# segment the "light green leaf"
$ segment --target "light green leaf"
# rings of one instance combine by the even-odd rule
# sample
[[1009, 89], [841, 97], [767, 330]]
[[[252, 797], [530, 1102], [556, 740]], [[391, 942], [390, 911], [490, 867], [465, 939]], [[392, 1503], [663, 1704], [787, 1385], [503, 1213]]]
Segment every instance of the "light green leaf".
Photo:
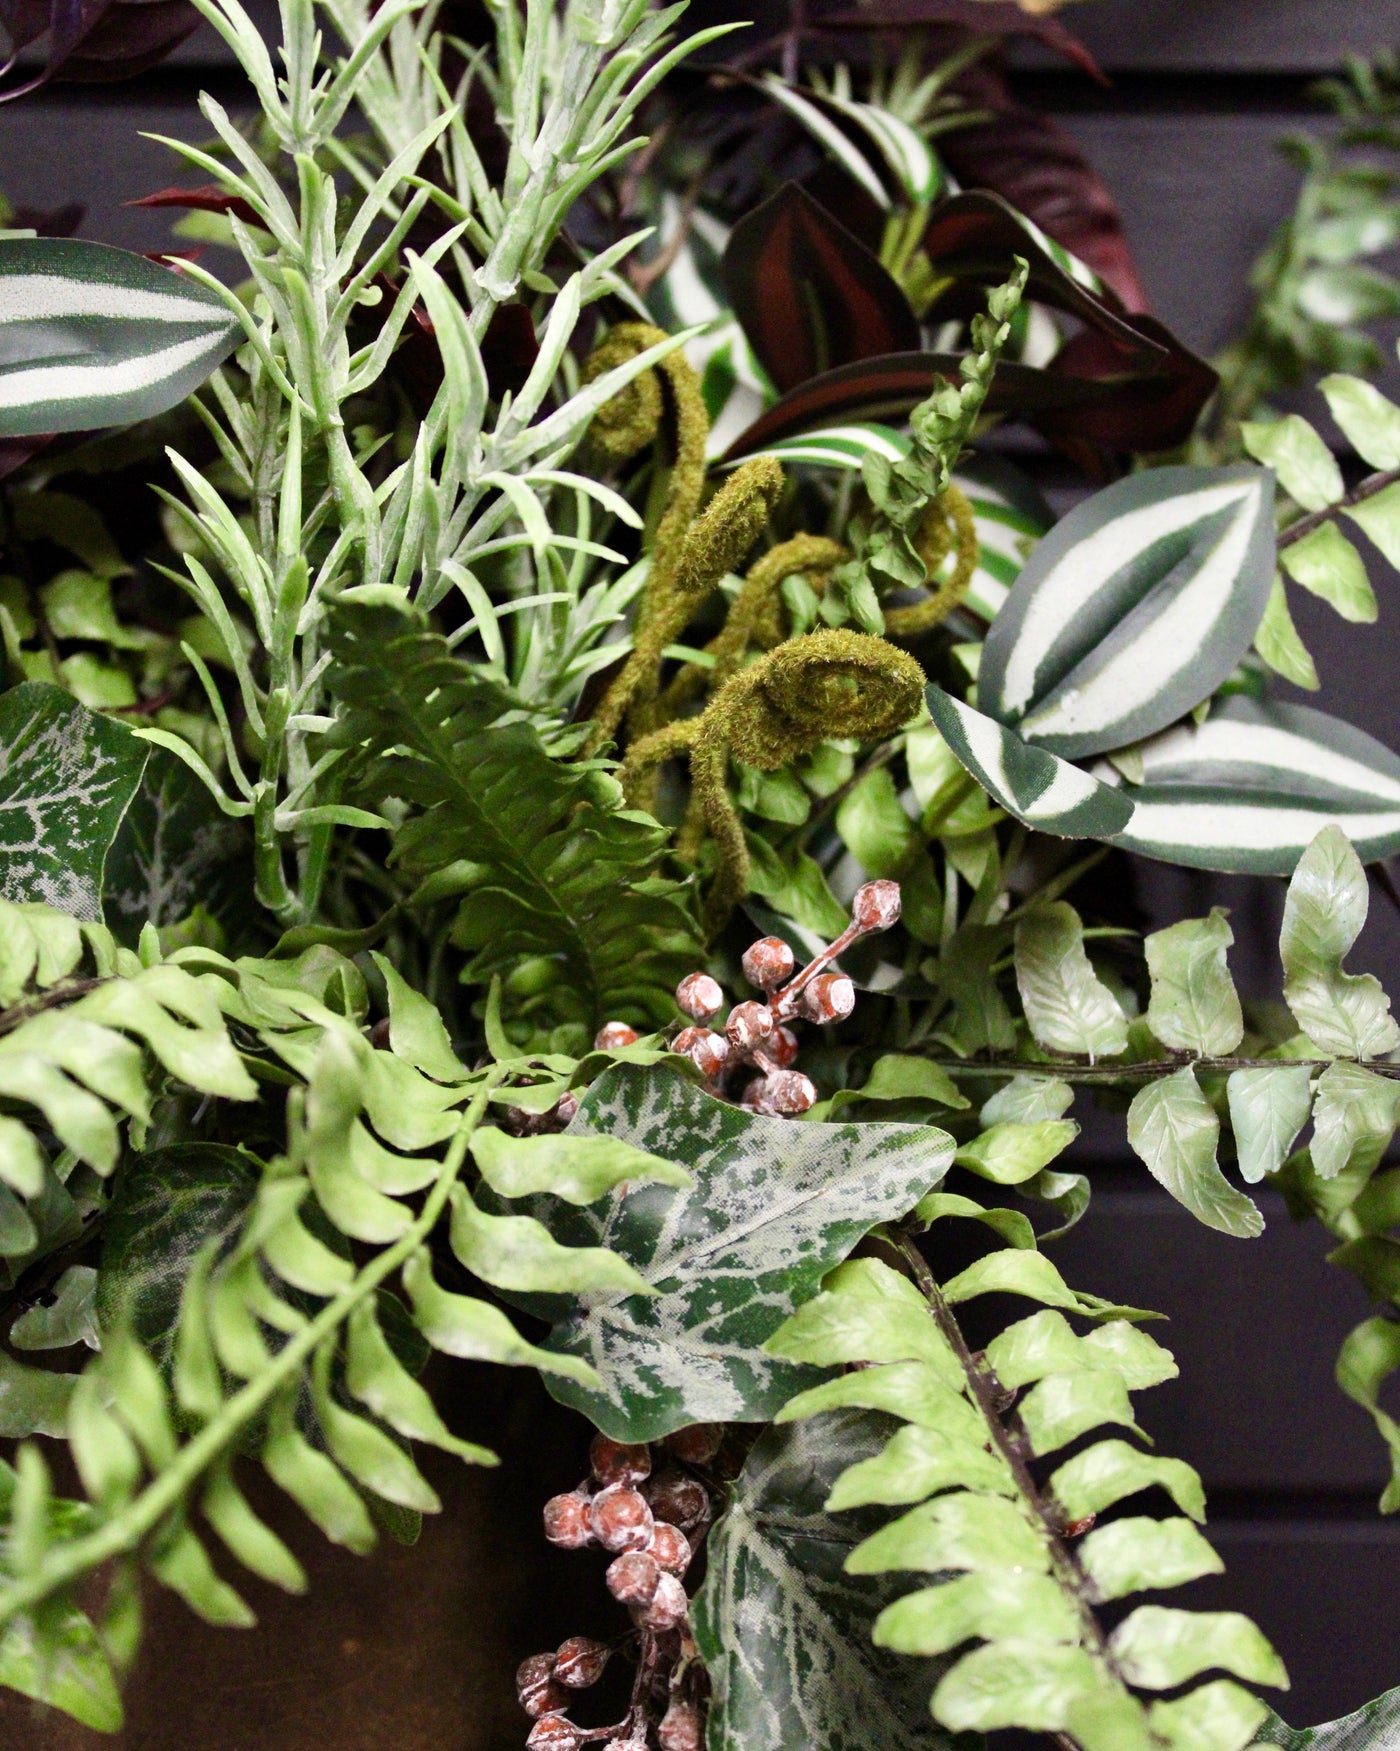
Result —
[[371, 957], [385, 981], [390, 1007], [390, 1047], [395, 1054], [428, 1076], [450, 1084], [465, 1081], [468, 1073], [455, 1054], [445, 1025], [436, 1007], [407, 983], [388, 958], [377, 951], [371, 951]]
[[843, 842], [872, 878], [899, 878], [922, 841], [917, 828], [903, 808], [889, 766], [879, 766], [865, 775], [847, 794], [836, 811], [835, 824]]
[[1280, 563], [1293, 581], [1328, 603], [1346, 621], [1363, 624], [1374, 623], [1378, 616], [1377, 602], [1360, 553], [1332, 522], [1326, 522], [1280, 552]]
[[1287, 892], [1280, 943], [1285, 976], [1284, 997], [1299, 1024], [1323, 1055], [1366, 1059], [1379, 1056], [1400, 1045], [1400, 1029], [1391, 1015], [1389, 1000], [1371, 975], [1348, 975], [1342, 962], [1360, 934], [1369, 908], [1369, 894], [1362, 864], [1341, 826], [1328, 826], [1317, 835], [1301, 858]]
[[1285, 587], [1281, 576], [1276, 575], [1263, 618], [1255, 635], [1254, 650], [1269, 668], [1300, 688], [1316, 692], [1320, 683], [1314, 661], [1298, 633], [1289, 608]]
[[1017, 924], [1015, 938], [1015, 973], [1028, 1023], [1039, 1044], [1050, 1050], [1094, 1058], [1122, 1053], [1127, 1046], [1127, 1023], [1120, 1003], [1096, 975], [1084, 947], [1083, 928], [1077, 913], [1064, 901], [1038, 907]]
[[850, 1414], [789, 1430], [769, 1430], [756, 1444], [732, 1493], [729, 1508], [707, 1540], [707, 1576], [693, 1606], [692, 1623], [713, 1689], [709, 1730], [710, 1751], [792, 1751], [796, 1747], [821, 1747], [821, 1751], [952, 1751], [952, 1742], [929, 1722], [927, 1699], [940, 1666], [888, 1654], [871, 1641], [871, 1625], [899, 1583], [853, 1576], [843, 1569], [843, 1557], [870, 1526], [868, 1517], [828, 1514], [823, 1504], [837, 1474], [872, 1454], [889, 1428], [883, 1418]]
[[978, 678], [979, 708], [1026, 740], [1068, 760], [1127, 746], [1164, 729], [1212, 694], [1249, 648], [1264, 612], [1274, 576], [1273, 484], [1269, 475], [1249, 465], [1225, 469], [1157, 468], [1126, 477], [1072, 510], [1040, 541], [987, 634]]
[[910, 1099], [924, 1099], [950, 1109], [966, 1109], [970, 1104], [944, 1069], [925, 1058], [904, 1054], [886, 1054], [877, 1059], [864, 1085], [858, 1089], [840, 1089], [832, 1099], [831, 1110], [833, 1115], [847, 1105], [860, 1101], [890, 1101]]
[[976, 1220], [991, 1228], [1013, 1247], [1033, 1250], [1037, 1244], [1034, 1227], [1022, 1212], [1003, 1208], [987, 1208], [970, 1199], [957, 1194], [934, 1192], [926, 1195], [915, 1208], [914, 1217], [926, 1226], [946, 1217], [964, 1218]]
[[1345, 515], [1365, 533], [1392, 566], [1400, 564], [1400, 482], [1384, 489], [1358, 504], [1347, 508]]
[[910, 1593], [886, 1608], [874, 1624], [875, 1644], [903, 1654], [930, 1657], [948, 1653], [970, 1639], [992, 1640], [1007, 1639], [1049, 1643], [1078, 1641], [1083, 1632], [1083, 1621], [1063, 1588], [1047, 1574], [1001, 1570], [966, 1573], [944, 1584]]
[[1336, 1375], [1340, 1388], [1371, 1415], [1390, 1452], [1392, 1475], [1379, 1504], [1383, 1513], [1400, 1511], [1400, 1424], [1380, 1405], [1380, 1393], [1387, 1380], [1400, 1368], [1400, 1324], [1379, 1315], [1362, 1323], [1348, 1335], [1337, 1358]]
[[1400, 409], [1368, 382], [1355, 376], [1335, 374], [1321, 379], [1318, 386], [1326, 399], [1332, 416], [1357, 454], [1376, 471], [1390, 471], [1400, 466]]
[[1041, 1379], [1024, 1397], [1017, 1410], [1036, 1457], [1054, 1451], [1093, 1429], [1109, 1423], [1136, 1429], [1126, 1385], [1114, 1372], [1087, 1370], [1071, 1373], [1051, 1374]]
[[1263, 1232], [1264, 1219], [1250, 1199], [1228, 1183], [1218, 1166], [1219, 1120], [1200, 1088], [1193, 1070], [1188, 1066], [1141, 1089], [1128, 1109], [1128, 1142], [1157, 1180], [1205, 1225], [1241, 1238], [1254, 1237]]
[[926, 1502], [889, 1523], [857, 1545], [846, 1560], [847, 1572], [858, 1575], [911, 1570], [935, 1573], [947, 1570], [1017, 1570], [1049, 1572], [1051, 1555], [1040, 1530], [1032, 1524], [1021, 1504], [1001, 1497], [958, 1493]]
[[96, 1306], [97, 1271], [89, 1266], [74, 1265], [67, 1268], [54, 1287], [52, 1304], [32, 1306], [16, 1319], [9, 1332], [9, 1341], [17, 1348], [31, 1350], [58, 1349], [81, 1343], [94, 1350], [100, 1348]]
[[1003, 1457], [987, 1445], [985, 1423], [981, 1427], [929, 1428], [910, 1426], [896, 1432], [880, 1454], [849, 1467], [836, 1481], [825, 1505], [832, 1513], [876, 1504], [893, 1506], [919, 1502], [943, 1490], [960, 1489], [1013, 1497], [1018, 1488]]
[[1079, 1126], [1070, 1120], [1053, 1119], [1028, 1122], [1009, 1120], [992, 1126], [959, 1148], [955, 1157], [956, 1163], [999, 1185], [1019, 1185], [1033, 1178], [1066, 1149], [1078, 1134]]
[[[127, 728], [87, 710], [61, 688], [42, 683], [25, 683], [0, 696], [0, 895], [11, 902], [41, 901], [82, 920], [99, 920], [105, 861], [140, 781], [149, 750]], [[0, 289], [4, 288], [3, 242], [0, 238]], [[4, 323], [0, 318], [0, 341], [3, 345]]]
[[1224, 1056], [1235, 1050], [1243, 1036], [1243, 1014], [1227, 962], [1227, 950], [1234, 940], [1224, 909], [1214, 907], [1208, 919], [1187, 920], [1145, 937], [1144, 947], [1151, 980], [1151, 996], [1146, 1018], [1153, 1033], [1168, 1049], [1208, 1056]]
[[1198, 1522], [1205, 1521], [1205, 1493], [1197, 1472], [1183, 1461], [1149, 1455], [1119, 1438], [1113, 1438], [1098, 1443], [1064, 1463], [1049, 1480], [1049, 1490], [1071, 1521], [1089, 1518], [1127, 1497], [1154, 1486], [1164, 1488], [1182, 1511]]
[[1242, 1178], [1253, 1184], [1278, 1171], [1308, 1119], [1312, 1102], [1311, 1071], [1306, 1065], [1281, 1065], [1274, 1067], [1233, 1071], [1227, 1080], [1227, 1097]]
[[953, 1305], [987, 1293], [1010, 1293], [1097, 1318], [1117, 1316], [1138, 1318], [1153, 1317], [1137, 1310], [1119, 1308], [1095, 1296], [1071, 1290], [1053, 1263], [1043, 1253], [1004, 1249], [982, 1257], [944, 1285], [944, 1296]]
[[1123, 1380], [1129, 1391], [1144, 1390], [1177, 1377], [1179, 1370], [1172, 1353], [1137, 1326], [1124, 1319], [1111, 1319], [1088, 1333], [1082, 1340], [1084, 1365], [1110, 1369]]
[[61, 1606], [46, 1612], [41, 1626], [24, 1614], [10, 1619], [0, 1631], [0, 1685], [63, 1711], [93, 1731], [111, 1734], [121, 1730], [124, 1712], [117, 1681], [91, 1621], [73, 1606]]
[[1222, 1669], [1254, 1683], [1286, 1687], [1288, 1682], [1282, 1662], [1260, 1630], [1244, 1615], [1231, 1612], [1194, 1613], [1153, 1605], [1139, 1606], [1112, 1634], [1109, 1646], [1126, 1679], [1144, 1688], [1167, 1690], [1208, 1669]]
[[850, 1363], [927, 1362], [946, 1377], [957, 1379], [951, 1346], [932, 1316], [928, 1303], [910, 1280], [877, 1259], [859, 1259], [839, 1266], [828, 1276], [822, 1292], [803, 1305], [771, 1336], [764, 1347], [769, 1353], [789, 1360], [827, 1367]]
[[602, 1388], [583, 1390], [553, 1381], [551, 1390], [617, 1440], [652, 1440], [686, 1423], [764, 1419], [813, 1378], [809, 1371], [765, 1353], [765, 1342], [870, 1228], [911, 1208], [948, 1171], [952, 1141], [931, 1126], [806, 1124], [746, 1114], [665, 1069], [618, 1066], [591, 1085], [568, 1136], [594, 1136], [669, 1155], [692, 1171], [694, 1184], [681, 1191], [658, 1185], [616, 1190], [608, 1201], [577, 1212], [545, 1199], [530, 1208], [562, 1244], [606, 1244], [632, 1264], [657, 1292], [653, 1296], [590, 1297], [588, 1304], [520, 1302], [556, 1320], [550, 1349], [588, 1358], [603, 1378]]
[[1091, 1532], [1078, 1546], [1079, 1559], [1099, 1601], [1114, 1600], [1132, 1592], [1177, 1586], [1205, 1575], [1224, 1572], [1224, 1564], [1210, 1545], [1189, 1520], [1178, 1518], [1162, 1521], [1144, 1517], [1130, 1517]]
[[453, 1188], [450, 1234], [453, 1252], [464, 1266], [483, 1281], [503, 1290], [565, 1294], [582, 1297], [657, 1293], [653, 1286], [622, 1258], [605, 1247], [562, 1247], [542, 1224], [527, 1216], [493, 1215], [478, 1208], [463, 1184]]
[[576, 1205], [592, 1205], [621, 1185], [653, 1183], [676, 1188], [692, 1183], [689, 1171], [675, 1162], [613, 1137], [569, 1131], [561, 1134], [516, 1138], [491, 1127], [482, 1127], [472, 1134], [471, 1151], [485, 1182], [501, 1197], [514, 1200], [546, 1194]]
[[982, 1646], [964, 1657], [940, 1683], [931, 1702], [935, 1717], [952, 1730], [985, 1732], [1016, 1726], [1039, 1732], [1058, 1732], [1067, 1725], [1070, 1709], [1077, 1700], [1109, 1683], [1107, 1674], [1082, 1647], [1009, 1639]]
[[0, 1349], [0, 1438], [25, 1439], [34, 1434], [61, 1437], [66, 1433], [69, 1402], [78, 1376], [27, 1367]]
[[500, 1309], [480, 1299], [446, 1291], [436, 1282], [428, 1254], [422, 1251], [409, 1260], [403, 1271], [404, 1286], [410, 1298], [415, 1323], [433, 1347], [461, 1359], [489, 1361], [510, 1366], [534, 1366], [545, 1372], [563, 1375], [582, 1387], [591, 1388], [597, 1380], [593, 1369], [576, 1357], [560, 1355], [527, 1343]]
[[971, 1430], [971, 1408], [961, 1396], [965, 1380], [963, 1370], [949, 1350], [943, 1358], [933, 1361], [899, 1363], [866, 1367], [838, 1375], [797, 1395], [779, 1410], [774, 1421], [782, 1424], [841, 1408], [858, 1408], [887, 1413], [931, 1430], [965, 1427]]
[[1004, 1329], [986, 1346], [985, 1355], [1001, 1386], [1010, 1392], [1054, 1373], [1084, 1367], [1084, 1342], [1060, 1312], [1047, 1308]]
[[1232, 1681], [1223, 1679], [1207, 1683], [1175, 1700], [1154, 1702], [1148, 1714], [1153, 1730], [1166, 1739], [1173, 1751], [1243, 1751], [1268, 1713], [1267, 1705]]
[[1028, 1123], [1062, 1118], [1074, 1103], [1074, 1091], [1070, 1085], [1054, 1077], [1033, 1075], [1021, 1072], [1017, 1074], [985, 1102], [979, 1116], [984, 1129], [1005, 1121]]
[[1305, 512], [1317, 512], [1341, 499], [1345, 490], [1340, 469], [1329, 448], [1311, 425], [1297, 414], [1266, 422], [1244, 421], [1240, 434], [1247, 450], [1257, 461], [1273, 469], [1283, 488]]
[[1332, 1064], [1319, 1078], [1313, 1112], [1314, 1133], [1310, 1148], [1312, 1164], [1320, 1178], [1333, 1179], [1345, 1171], [1358, 1156], [1369, 1170], [1377, 1166], [1400, 1121], [1400, 1083], [1381, 1077], [1359, 1065], [1342, 1061]]

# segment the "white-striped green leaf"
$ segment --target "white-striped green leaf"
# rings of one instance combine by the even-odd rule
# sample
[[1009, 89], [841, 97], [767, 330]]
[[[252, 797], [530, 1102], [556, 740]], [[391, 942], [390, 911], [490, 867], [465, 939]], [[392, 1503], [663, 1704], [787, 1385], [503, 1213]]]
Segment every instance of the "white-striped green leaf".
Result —
[[1124, 794], [1041, 748], [1032, 747], [1006, 727], [930, 684], [926, 695], [932, 719], [964, 767], [998, 804], [1019, 820], [1041, 832], [1064, 837], [1110, 838], [1122, 833], [1131, 820], [1133, 805]]
[[72, 239], [0, 238], [0, 437], [125, 425], [161, 413], [186, 398], [234, 348], [242, 329], [217, 295], [142, 256], [98, 243]]
[[1128, 477], [1076, 508], [1047, 535], [1031, 556], [987, 638], [978, 677], [982, 708], [1031, 742], [1070, 758], [1125, 746], [1162, 730], [1211, 695], [1247, 651], [1263, 617], [1274, 575], [1273, 484], [1269, 473], [1248, 465], [1226, 469], [1164, 468]]
[[823, 101], [863, 130], [879, 149], [891, 173], [909, 200], [918, 205], [930, 205], [938, 194], [944, 179], [938, 158], [926, 141], [907, 123], [879, 105], [864, 103], [827, 94]]
[[888, 211], [892, 204], [891, 197], [877, 171], [839, 124], [826, 114], [809, 93], [798, 91], [777, 75], [771, 73], [764, 76], [762, 83], [769, 96], [789, 112], [861, 186], [882, 210]]
[[1133, 816], [1114, 842], [1131, 851], [1194, 868], [1279, 875], [1290, 874], [1307, 846], [1326, 825], [1338, 825], [1350, 838], [1364, 862], [1400, 852], [1400, 758], [1361, 730], [1311, 708], [1259, 702], [1236, 695], [1220, 703], [1202, 725], [1178, 726], [1141, 746], [1142, 783], [1129, 785], [1107, 761], [1094, 768], [1095, 775], [1132, 802]]

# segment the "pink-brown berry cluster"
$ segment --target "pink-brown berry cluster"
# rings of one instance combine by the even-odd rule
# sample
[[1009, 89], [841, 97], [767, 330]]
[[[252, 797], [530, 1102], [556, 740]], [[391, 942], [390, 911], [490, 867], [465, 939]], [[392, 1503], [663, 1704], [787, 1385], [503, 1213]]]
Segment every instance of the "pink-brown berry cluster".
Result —
[[799, 1050], [798, 1038], [788, 1023], [799, 1019], [821, 1027], [845, 1020], [855, 1007], [855, 987], [847, 975], [831, 968], [837, 957], [862, 936], [889, 928], [900, 918], [900, 887], [895, 881], [866, 882], [854, 895], [851, 925], [800, 971], [791, 947], [779, 937], [762, 937], [743, 954], [741, 965], [745, 980], [764, 995], [731, 1006], [722, 1029], [709, 1026], [724, 1005], [724, 993], [715, 979], [700, 971], [686, 976], [676, 990], [677, 1005], [693, 1022], [673, 1038], [671, 1049], [692, 1059], [715, 1091], [754, 1112], [797, 1118], [814, 1106], [818, 1094], [811, 1080], [794, 1066]]
[[710, 1467], [719, 1453], [725, 1432], [717, 1426], [698, 1425], [679, 1431], [665, 1442], [665, 1463], [654, 1470], [652, 1448], [595, 1436], [590, 1450], [591, 1476], [575, 1489], [551, 1498], [544, 1507], [544, 1536], [566, 1550], [596, 1546], [611, 1557], [604, 1579], [612, 1597], [627, 1608], [639, 1637], [638, 1661], [650, 1683], [638, 1687], [658, 1706], [648, 1716], [637, 1702], [621, 1725], [606, 1729], [581, 1729], [567, 1718], [573, 1693], [592, 1686], [601, 1677], [612, 1650], [586, 1637], [571, 1637], [552, 1654], [537, 1654], [524, 1661], [515, 1676], [520, 1704], [534, 1722], [527, 1743], [529, 1751], [579, 1751], [584, 1744], [608, 1739], [607, 1751], [643, 1751], [654, 1742], [663, 1751], [700, 1751], [703, 1722], [695, 1692], [700, 1672], [687, 1624], [689, 1602], [683, 1579], [712, 1516], [711, 1492], [693, 1471]]

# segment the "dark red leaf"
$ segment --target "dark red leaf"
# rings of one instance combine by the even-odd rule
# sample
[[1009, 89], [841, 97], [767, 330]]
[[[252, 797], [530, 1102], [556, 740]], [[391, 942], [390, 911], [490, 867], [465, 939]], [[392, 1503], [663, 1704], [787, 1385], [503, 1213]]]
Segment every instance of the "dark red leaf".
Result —
[[48, 50], [45, 65], [35, 77], [0, 93], [0, 101], [8, 101], [58, 78], [68, 82], [101, 82], [131, 77], [159, 63], [199, 25], [199, 15], [188, 0], [0, 0], [0, 21], [17, 52], [48, 34]]
[[1139, 333], [1163, 345], [1167, 354], [1155, 371], [1136, 374], [1123, 372], [1121, 353], [1106, 343], [1104, 336], [1086, 328], [1070, 340], [1049, 366], [1048, 374], [1082, 383], [1092, 383], [1105, 392], [1072, 411], [1049, 409], [1034, 421], [1042, 432], [1054, 441], [1077, 440], [1110, 450], [1140, 454], [1172, 449], [1186, 441], [1220, 380], [1211, 365], [1181, 345], [1164, 325], [1146, 313], [1128, 318]]
[[229, 194], [215, 185], [204, 185], [193, 189], [167, 188], [123, 204], [135, 208], [178, 208], [228, 214], [235, 216], [245, 223], [261, 227], [262, 222], [252, 207], [241, 197]]
[[0, 479], [7, 477], [21, 467], [33, 456], [52, 442], [53, 434], [0, 438]]
[[859, 9], [818, 18], [821, 29], [861, 31], [893, 30], [902, 31], [931, 26], [954, 26], [977, 36], [1030, 36], [1071, 61], [1100, 82], [1108, 83], [1088, 49], [1060, 22], [1050, 17], [1032, 16], [1014, 4], [990, 0], [875, 0]]
[[731, 303], [757, 355], [777, 387], [785, 391], [826, 370], [874, 355], [917, 350], [920, 339], [919, 325], [901, 289], [872, 252], [796, 184], [790, 182], [735, 225], [720, 266]]
[[10, 223], [14, 228], [33, 230], [38, 236], [59, 238], [73, 236], [81, 225], [86, 209], [81, 203], [70, 203], [56, 209], [44, 210], [23, 206], [12, 209]]
[[978, 63], [965, 74], [958, 88], [974, 110], [992, 111], [993, 121], [950, 131], [939, 143], [943, 156], [963, 188], [995, 192], [1094, 270], [1118, 296], [1127, 311], [1143, 311], [1149, 308], [1114, 199], [1069, 134], [1050, 118], [1018, 103], [1008, 87], [1003, 67], [995, 60]]
[[531, 313], [524, 304], [510, 303], [496, 307], [483, 338], [481, 350], [491, 393], [498, 398], [506, 391], [516, 393], [523, 387], [535, 362], [539, 350]]

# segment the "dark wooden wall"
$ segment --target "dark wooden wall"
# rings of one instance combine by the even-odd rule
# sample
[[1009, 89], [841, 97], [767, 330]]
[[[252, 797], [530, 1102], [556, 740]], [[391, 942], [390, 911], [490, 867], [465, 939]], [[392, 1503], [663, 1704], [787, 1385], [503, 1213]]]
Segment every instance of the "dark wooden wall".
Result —
[[[1198, 1589], [1199, 1601], [1249, 1609], [1278, 1643], [1295, 1677], [1283, 1712], [1298, 1725], [1338, 1715], [1400, 1680], [1400, 1523], [1378, 1522], [1373, 1510], [1387, 1467], [1368, 1420], [1337, 1393], [1330, 1374], [1338, 1343], [1366, 1310], [1362, 1293], [1324, 1264], [1324, 1237], [1291, 1224], [1276, 1199], [1264, 1198], [1269, 1228], [1259, 1242], [1235, 1242], [1204, 1232], [1122, 1156], [1121, 1121], [1097, 1118], [1086, 1135], [1097, 1188], [1093, 1211], [1062, 1247], [1064, 1270], [1079, 1285], [1166, 1311], [1184, 1378], [1144, 1398], [1144, 1421], [1164, 1446], [1204, 1471], [1228, 1576]], [[501, 1446], [516, 1469], [487, 1475], [437, 1468], [450, 1510], [411, 1552], [392, 1549], [364, 1564], [299, 1537], [316, 1577], [312, 1610], [254, 1588], [264, 1627], [240, 1637], [207, 1631], [167, 1600], [154, 1600], [150, 1640], [133, 1685], [123, 1751], [509, 1751], [525, 1738], [509, 1694], [514, 1661], [582, 1626], [561, 1615], [561, 1588], [598, 1564], [545, 1552], [533, 1533], [532, 1504], [576, 1475], [581, 1433], [530, 1388], [502, 1400], [500, 1382], [458, 1373], [459, 1427]], [[1227, 339], [1245, 308], [1247, 267], [1291, 201], [1296, 176], [1273, 145], [1288, 128], [1322, 122], [1305, 95], [1309, 79], [1340, 66], [1345, 54], [1400, 47], [1400, 0], [1091, 0], [1067, 14], [1116, 78], [1106, 93], [1034, 56], [1027, 57], [1026, 92], [1060, 114], [1115, 190], [1157, 312], [1203, 351]], [[0, 110], [0, 185], [12, 199], [39, 206], [84, 200], [87, 235], [149, 249], [166, 238], [164, 219], [123, 209], [122, 202], [188, 175], [140, 131], [200, 137], [192, 92], [204, 81], [232, 105], [239, 95], [216, 43], [203, 32], [164, 71], [126, 89], [61, 91]], [[1400, 579], [1382, 577], [1380, 626], [1363, 634], [1299, 603], [1327, 685], [1322, 702], [1400, 747], [1396, 680]], [[1262, 884], [1226, 885], [1255, 985], [1268, 982], [1278, 896]], [[0, 1701], [2, 1751], [92, 1751], [98, 1740]], [[1208, 903], [1200, 881], [1169, 872], [1149, 884], [1149, 900], [1164, 918]], [[1368, 934], [1367, 951], [1400, 990], [1400, 927], [1378, 916]]]

